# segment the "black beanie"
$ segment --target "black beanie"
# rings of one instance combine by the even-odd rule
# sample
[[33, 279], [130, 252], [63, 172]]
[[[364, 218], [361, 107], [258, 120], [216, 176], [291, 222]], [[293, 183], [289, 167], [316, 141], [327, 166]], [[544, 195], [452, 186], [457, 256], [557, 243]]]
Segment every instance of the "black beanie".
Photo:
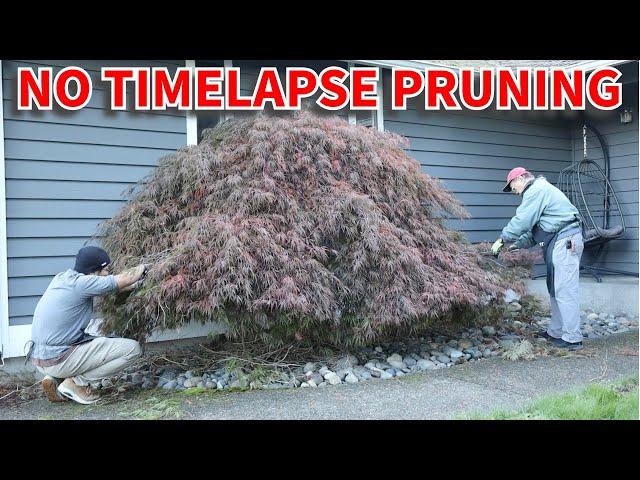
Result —
[[110, 263], [112, 263], [106, 251], [98, 247], [92, 246], [88, 246], [80, 249], [77, 254], [74, 270], [80, 273], [89, 274], [102, 269]]

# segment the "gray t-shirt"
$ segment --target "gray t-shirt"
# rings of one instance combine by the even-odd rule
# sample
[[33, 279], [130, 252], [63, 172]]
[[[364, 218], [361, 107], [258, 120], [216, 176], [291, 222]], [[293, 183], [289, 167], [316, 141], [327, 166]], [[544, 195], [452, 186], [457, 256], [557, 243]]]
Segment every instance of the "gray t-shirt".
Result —
[[117, 290], [117, 283], [113, 275], [104, 276], [88, 275], [70, 269], [55, 276], [36, 306], [33, 318], [31, 339], [34, 343], [32, 357], [38, 359], [51, 359], [61, 355], [74, 344], [78, 343], [90, 337], [83, 332], [93, 317], [93, 297], [104, 295]]

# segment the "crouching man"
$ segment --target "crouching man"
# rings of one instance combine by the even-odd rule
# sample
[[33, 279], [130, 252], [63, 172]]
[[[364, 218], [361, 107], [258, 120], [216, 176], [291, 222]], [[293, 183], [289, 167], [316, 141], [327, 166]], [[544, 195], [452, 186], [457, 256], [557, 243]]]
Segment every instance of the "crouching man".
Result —
[[134, 288], [145, 272], [144, 264], [118, 275], [111, 275], [109, 269], [110, 260], [108, 254], [101, 248], [89, 246], [78, 250], [74, 267], [55, 276], [36, 306], [33, 318], [31, 344], [27, 357], [44, 376], [43, 388], [50, 401], [63, 401], [68, 398], [83, 404], [93, 403], [99, 399], [99, 395], [91, 390], [90, 382], [97, 382], [118, 373], [141, 355], [141, 349], [138, 341], [122, 338], [112, 338], [91, 335], [85, 331], [93, 317], [93, 297], [105, 295], [118, 290], [129, 290]]

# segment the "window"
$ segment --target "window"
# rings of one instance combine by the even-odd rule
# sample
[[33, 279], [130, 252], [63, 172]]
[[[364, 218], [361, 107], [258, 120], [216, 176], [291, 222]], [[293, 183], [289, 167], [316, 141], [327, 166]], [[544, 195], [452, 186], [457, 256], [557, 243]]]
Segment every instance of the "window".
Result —
[[[192, 145], [199, 144], [202, 138], [202, 133], [205, 129], [214, 127], [218, 124], [231, 116], [230, 112], [221, 111], [199, 110], [192, 110], [187, 113], [187, 144]], [[202, 61], [186, 60], [186, 67], [190, 68], [199, 67], [232, 67], [231, 60], [204, 60]]]
[[[381, 71], [377, 94], [381, 100], [379, 109], [375, 111], [358, 110], [349, 111], [348, 107], [338, 112], [330, 112], [315, 106], [315, 101], [320, 92], [302, 102], [305, 106], [319, 114], [325, 114], [338, 115], [352, 123], [384, 131], [383, 116], [383, 110], [382, 67]], [[221, 122], [232, 117], [233, 112], [219, 111], [192, 110], [187, 113], [187, 144], [194, 145], [200, 143], [203, 131], [208, 128], [213, 128]], [[301, 61], [294, 62], [268, 62], [263, 65], [276, 65], [282, 69], [289, 65], [305, 66], [320, 71], [327, 66], [332, 65], [340, 66], [347, 69], [357, 64], [336, 60], [332, 61]], [[223, 67], [228, 68], [234, 66], [232, 60], [187, 60], [185, 65], [189, 68], [202, 67]], [[257, 71], [263, 62], [242, 61], [240, 65], [235, 65], [243, 69], [249, 66], [249, 70]], [[246, 78], [255, 80], [257, 73], [249, 73]], [[240, 117], [243, 112], [237, 112]]]
[[[377, 93], [380, 100], [380, 107], [375, 111], [358, 110], [349, 112], [349, 122], [355, 124], [361, 125], [370, 128], [376, 128], [381, 131], [384, 131], [383, 110], [383, 70], [380, 66], [380, 72], [378, 84]], [[356, 66], [361, 66], [350, 62], [348, 63], [349, 68]]]
[[361, 111], [359, 110], [351, 112], [349, 119], [350, 123], [356, 124], [370, 128], [378, 128], [377, 115], [377, 111]]

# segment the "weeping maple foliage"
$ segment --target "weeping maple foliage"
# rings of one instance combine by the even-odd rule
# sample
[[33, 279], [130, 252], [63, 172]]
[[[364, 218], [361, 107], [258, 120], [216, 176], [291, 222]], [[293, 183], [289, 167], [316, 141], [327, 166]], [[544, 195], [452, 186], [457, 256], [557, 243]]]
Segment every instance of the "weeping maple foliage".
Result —
[[131, 191], [131, 198], [115, 216], [101, 225], [102, 243], [113, 258], [115, 271], [142, 263], [151, 264], [141, 289], [103, 298], [100, 307], [105, 318], [104, 330], [143, 340], [154, 329], [175, 328], [194, 320], [223, 322], [232, 337], [252, 338], [279, 343], [302, 339], [351, 344], [367, 342], [395, 328], [420, 329], [435, 319], [452, 319], [482, 307], [513, 285], [492, 269], [483, 269], [478, 249], [464, 241], [459, 233], [445, 229], [444, 218], [469, 216], [439, 181], [421, 172], [419, 164], [405, 152], [406, 140], [397, 135], [351, 124], [336, 117], [318, 116], [306, 112], [284, 117], [261, 114], [251, 118], [228, 121], [204, 133], [201, 144], [184, 148], [162, 159], [157, 168]]

